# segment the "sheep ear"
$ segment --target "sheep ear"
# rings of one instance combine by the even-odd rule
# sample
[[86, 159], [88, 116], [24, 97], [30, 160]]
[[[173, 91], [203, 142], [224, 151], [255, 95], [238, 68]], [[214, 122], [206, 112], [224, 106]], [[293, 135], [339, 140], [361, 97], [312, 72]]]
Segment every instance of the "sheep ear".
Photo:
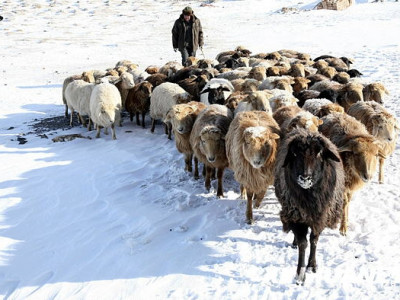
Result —
[[224, 86], [222, 90], [222, 91], [231, 92], [231, 90], [227, 87]]
[[280, 136], [279, 135], [275, 133], [271, 133], [269, 136], [269, 138], [274, 140], [279, 139], [280, 139]]
[[203, 94], [209, 92], [210, 92], [210, 88], [208, 88], [206, 89], [202, 91], [201, 90], [201, 94]]
[[345, 144], [347, 145], [344, 145], [338, 148], [338, 152], [340, 153], [345, 152], [352, 152], [352, 148], [350, 144]]
[[325, 149], [322, 154], [322, 157], [325, 159], [329, 159], [334, 161], [339, 162], [341, 161], [340, 157], [339, 157], [333, 152], [329, 149]]

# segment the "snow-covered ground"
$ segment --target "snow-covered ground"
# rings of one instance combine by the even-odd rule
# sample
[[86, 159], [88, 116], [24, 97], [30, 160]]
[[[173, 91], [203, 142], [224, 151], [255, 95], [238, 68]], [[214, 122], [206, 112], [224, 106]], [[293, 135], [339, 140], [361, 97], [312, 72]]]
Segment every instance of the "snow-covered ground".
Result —
[[[321, 236], [317, 253], [319, 268], [317, 274], [308, 274], [304, 287], [293, 284], [298, 251], [291, 248], [292, 234], [283, 233], [278, 214], [280, 209], [272, 188], [268, 191], [261, 208], [254, 210], [256, 222], [252, 225], [244, 224], [245, 201], [239, 198], [239, 187], [228, 169], [224, 179], [225, 198], [216, 199], [214, 182], [210, 193], [205, 191], [202, 180], [196, 181], [184, 171], [184, 163], [173, 142], [167, 139], [160, 124], [151, 135], [147, 118], [147, 129], [142, 129], [125, 119], [124, 126], [117, 128], [117, 140], [113, 141], [109, 135], [94, 140], [95, 132], [87, 132], [83, 127], [46, 132], [46, 138], [35, 133], [31, 126], [40, 119], [64, 115], [60, 88], [65, 77], [92, 69], [106, 69], [122, 59], [132, 60], [144, 68], [149, 65], [162, 65], [171, 60], [181, 61], [179, 54], [172, 52], [171, 27], [183, 7], [190, 5], [202, 22], [205, 35], [204, 54], [212, 59], [220, 52], [244, 45], [255, 53], [291, 49], [309, 53], [313, 57], [325, 54], [351, 57], [367, 82], [382, 81], [390, 92], [384, 106], [400, 118], [400, 4], [395, 2], [371, 3], [360, 1], [345, 11], [309, 10], [318, 2], [277, 0], [216, 1], [203, 7], [200, 1], [167, 1], [143, 0], [133, 1], [3, 0], [0, 13], [5, 18], [0, 23], [0, 198], [0, 296], [4, 299], [381, 299], [400, 299], [400, 155], [399, 146], [385, 164], [385, 184], [379, 185], [376, 177], [354, 196], [350, 209], [348, 236], [342, 237], [337, 230], [325, 230]], [[78, 133], [93, 139], [78, 139], [63, 143], [53, 143], [51, 139], [59, 135]], [[297, 7], [299, 12], [284, 14], [278, 12], [283, 7]], [[28, 141], [24, 144], [17, 143], [19, 135]]]

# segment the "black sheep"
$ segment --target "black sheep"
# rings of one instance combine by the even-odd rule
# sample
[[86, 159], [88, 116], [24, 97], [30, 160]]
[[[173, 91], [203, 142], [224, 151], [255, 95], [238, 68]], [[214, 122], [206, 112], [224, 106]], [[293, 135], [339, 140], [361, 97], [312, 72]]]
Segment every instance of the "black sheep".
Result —
[[311, 248], [307, 268], [315, 273], [317, 269], [316, 258], [316, 249], [319, 236], [325, 227], [335, 228], [342, 214], [343, 196], [345, 186], [343, 166], [339, 155], [336, 146], [320, 133], [312, 133], [302, 129], [296, 129], [283, 140], [278, 155], [275, 173], [275, 193], [282, 207], [280, 217], [283, 224], [283, 229], [286, 233], [290, 231], [294, 232], [294, 246], [298, 246], [299, 255], [296, 276], [296, 284], [303, 284], [305, 279], [305, 251], [307, 247], [307, 238], [308, 228], [311, 228], [310, 240]]

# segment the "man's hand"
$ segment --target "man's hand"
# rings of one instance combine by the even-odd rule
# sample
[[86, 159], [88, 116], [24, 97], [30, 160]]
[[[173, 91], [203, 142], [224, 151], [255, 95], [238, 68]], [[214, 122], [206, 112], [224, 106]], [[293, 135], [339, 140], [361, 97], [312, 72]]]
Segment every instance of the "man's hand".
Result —
[[174, 52], [177, 52], [178, 48], [174, 48]]

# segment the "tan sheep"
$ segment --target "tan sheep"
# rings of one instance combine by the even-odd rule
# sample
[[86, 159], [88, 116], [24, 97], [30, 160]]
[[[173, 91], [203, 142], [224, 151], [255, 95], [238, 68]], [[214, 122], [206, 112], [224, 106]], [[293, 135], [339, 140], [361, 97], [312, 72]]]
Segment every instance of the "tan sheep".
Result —
[[345, 192], [343, 204], [343, 214], [341, 222], [340, 231], [341, 235], [346, 235], [347, 231], [349, 203], [355, 190], [362, 188], [361, 187], [372, 178], [376, 170], [378, 156], [383, 156], [380, 150], [379, 142], [369, 133], [364, 125], [353, 117], [347, 114], [333, 113], [322, 118], [323, 122], [319, 128], [320, 132], [329, 138], [338, 148], [343, 164], [345, 172]]
[[248, 75], [248, 78], [252, 78], [258, 80], [258, 81], [262, 81], [266, 79], [266, 68], [262, 66], [256, 66], [252, 68]]
[[218, 181], [217, 194], [218, 197], [223, 197], [223, 188], [222, 179], [225, 168], [228, 167], [228, 162], [225, 149], [225, 137], [232, 119], [232, 113], [226, 106], [217, 104], [210, 105], [199, 114], [194, 124], [190, 137], [190, 143], [194, 153], [200, 162], [204, 163], [206, 170], [205, 186], [208, 191], [211, 187], [211, 177], [213, 168], [217, 168], [217, 177]]
[[[206, 108], [206, 105], [200, 102], [192, 101], [185, 104], [177, 104], [172, 107], [168, 112], [166, 118], [164, 119], [164, 123], [170, 123], [174, 134], [176, 147], [178, 151], [184, 155], [185, 167], [185, 171], [192, 172], [193, 150], [190, 143], [190, 135], [195, 121], [199, 113]], [[194, 178], [197, 179], [199, 178], [198, 161], [196, 157], [194, 157]]]
[[235, 110], [235, 115], [240, 112], [247, 111], [253, 111], [255, 110], [267, 112], [268, 114], [272, 114], [272, 111], [269, 100], [266, 94], [262, 91], [257, 91], [249, 93], [247, 97], [238, 103], [238, 105]]
[[363, 90], [364, 101], [368, 101], [372, 100], [382, 104], [385, 95], [389, 95], [389, 91], [386, 89], [382, 83], [379, 83], [375, 82], [377, 83], [372, 83], [365, 86]]
[[[358, 102], [352, 105], [348, 111], [348, 114], [354, 117], [366, 126], [369, 133], [373, 135], [376, 139], [380, 141], [381, 151], [384, 156], [387, 157], [393, 153], [395, 149], [398, 135], [399, 125], [395, 117], [391, 114], [380, 104], [374, 101], [369, 101], [365, 102]], [[383, 167], [385, 159], [382, 155], [379, 159], [379, 183], [384, 183], [384, 172]]]
[[274, 170], [277, 151], [279, 143], [279, 126], [269, 113], [258, 111], [238, 113], [233, 120], [226, 135], [226, 152], [229, 163], [229, 167], [233, 170], [236, 181], [240, 183], [242, 192], [246, 189], [247, 199], [246, 220], [249, 224], [253, 222], [252, 201], [255, 200], [255, 208], [259, 207], [268, 187], [274, 183]]

